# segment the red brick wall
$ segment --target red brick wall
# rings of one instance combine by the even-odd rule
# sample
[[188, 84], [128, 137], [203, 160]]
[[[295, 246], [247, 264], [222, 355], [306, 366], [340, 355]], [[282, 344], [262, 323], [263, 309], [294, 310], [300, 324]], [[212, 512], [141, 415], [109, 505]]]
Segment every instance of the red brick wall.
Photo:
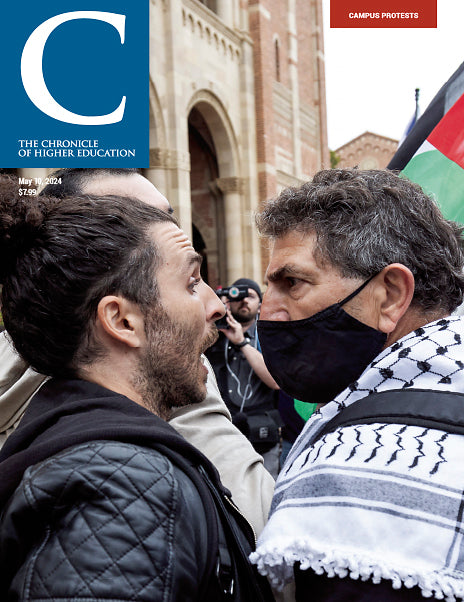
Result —
[[315, 58], [314, 54], [315, 48], [315, 38], [312, 32], [313, 23], [312, 4], [309, 0], [305, 2], [296, 2], [298, 54], [299, 96], [302, 103], [313, 105], [314, 101], [314, 81], [315, 73], [314, 68]]
[[[283, 149], [286, 159], [293, 162], [293, 135], [290, 105], [288, 117], [283, 117], [273, 110], [273, 93], [276, 82], [275, 55], [275, 38], [280, 40], [280, 85], [290, 93], [291, 87], [289, 63], [288, 0], [248, 0], [250, 34], [254, 43], [254, 56], [257, 150], [257, 158], [260, 165], [258, 179], [260, 204], [277, 194], [277, 183], [275, 175], [264, 168], [263, 163], [276, 169], [276, 147]], [[324, 87], [323, 73], [318, 73], [316, 52], [318, 43], [313, 30], [314, 21], [322, 15], [320, 0], [296, 0], [296, 18], [298, 54], [298, 86], [301, 106], [310, 107], [319, 121], [319, 97], [315, 93], [314, 79], [320, 76]], [[320, 167], [321, 147], [327, 144], [326, 138], [325, 111], [322, 115], [323, 123], [316, 123], [311, 132], [305, 130], [301, 132], [301, 154], [303, 173], [314, 174]], [[263, 247], [262, 251], [264, 271], [268, 261], [267, 250]], [[265, 11], [255, 10], [260, 5]], [[269, 20], [263, 12], [271, 15]], [[325, 95], [320, 100], [325, 104]]]

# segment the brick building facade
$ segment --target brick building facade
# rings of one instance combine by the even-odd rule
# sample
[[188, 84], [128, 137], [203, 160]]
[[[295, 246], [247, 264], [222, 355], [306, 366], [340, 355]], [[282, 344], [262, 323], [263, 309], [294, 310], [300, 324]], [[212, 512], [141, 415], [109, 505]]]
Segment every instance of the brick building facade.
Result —
[[398, 140], [379, 135], [369, 132], [365, 132], [334, 151], [340, 160], [336, 167], [345, 168], [357, 166], [362, 169], [385, 169], [398, 148]]
[[[298, 184], [323, 166], [329, 167], [327, 136], [321, 0], [150, 0], [150, 167], [143, 172], [171, 202], [183, 228], [192, 234], [194, 245], [205, 256], [204, 275], [211, 286], [228, 285], [238, 277], [247, 276], [261, 282], [267, 258], [254, 229], [252, 217], [262, 202], [275, 195], [285, 186]], [[43, 177], [44, 170], [22, 170], [21, 176]]]

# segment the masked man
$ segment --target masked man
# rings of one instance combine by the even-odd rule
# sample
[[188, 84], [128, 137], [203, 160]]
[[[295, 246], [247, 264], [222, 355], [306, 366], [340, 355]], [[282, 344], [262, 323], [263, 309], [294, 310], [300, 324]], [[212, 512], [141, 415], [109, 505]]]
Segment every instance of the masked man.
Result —
[[384, 602], [423, 600], [423, 596], [452, 601], [464, 597], [464, 553], [462, 530], [464, 437], [456, 429], [464, 410], [464, 324], [461, 318], [449, 316], [462, 300], [464, 285], [461, 228], [443, 218], [433, 201], [417, 186], [388, 171], [330, 170], [321, 172], [300, 188], [286, 190], [257, 217], [259, 231], [271, 241], [271, 255], [267, 272], [268, 288], [264, 298], [258, 331], [265, 360], [271, 374], [285, 392], [300, 400], [319, 403], [319, 411], [311, 417], [293, 448], [276, 485], [270, 519], [259, 540], [253, 562], [278, 585], [296, 578], [296, 600]]

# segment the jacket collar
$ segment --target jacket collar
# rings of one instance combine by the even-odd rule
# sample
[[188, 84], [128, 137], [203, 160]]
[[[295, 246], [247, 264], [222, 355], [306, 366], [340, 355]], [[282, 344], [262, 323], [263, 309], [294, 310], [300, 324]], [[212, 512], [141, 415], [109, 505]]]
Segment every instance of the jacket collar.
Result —
[[192, 446], [167, 423], [144, 408], [124, 396], [111, 391], [96, 384], [81, 380], [72, 380], [50, 379], [33, 398], [18, 428], [9, 438], [0, 452], [0, 472], [2, 476], [0, 483], [0, 505], [5, 502], [21, 481], [23, 473], [27, 468], [52, 456], [67, 448], [97, 440], [108, 440], [125, 442], [153, 448], [164, 445], [174, 449], [197, 465], [203, 465], [215, 481], [218, 481], [216, 470], [200, 451]]

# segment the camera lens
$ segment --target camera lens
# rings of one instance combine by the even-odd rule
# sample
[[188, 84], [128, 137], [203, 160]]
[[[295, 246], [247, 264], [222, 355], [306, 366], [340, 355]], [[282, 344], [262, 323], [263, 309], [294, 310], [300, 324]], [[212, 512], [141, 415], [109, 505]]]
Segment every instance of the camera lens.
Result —
[[231, 286], [233, 287], [230, 287], [229, 292], [228, 294], [229, 298], [233, 299], [237, 298], [240, 294], [240, 293], [239, 289], [235, 286]]

